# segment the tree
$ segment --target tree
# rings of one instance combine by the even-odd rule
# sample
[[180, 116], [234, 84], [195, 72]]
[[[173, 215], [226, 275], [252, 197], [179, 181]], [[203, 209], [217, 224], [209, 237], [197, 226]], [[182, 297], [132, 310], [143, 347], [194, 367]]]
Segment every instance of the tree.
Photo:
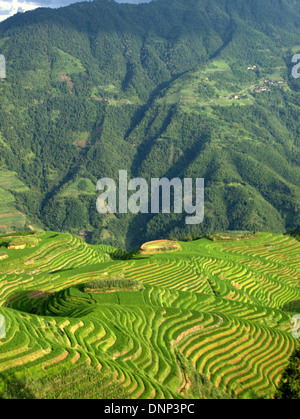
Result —
[[294, 353], [290, 359], [290, 362], [283, 375], [278, 389], [275, 396], [276, 399], [300, 399], [300, 349], [297, 349]]

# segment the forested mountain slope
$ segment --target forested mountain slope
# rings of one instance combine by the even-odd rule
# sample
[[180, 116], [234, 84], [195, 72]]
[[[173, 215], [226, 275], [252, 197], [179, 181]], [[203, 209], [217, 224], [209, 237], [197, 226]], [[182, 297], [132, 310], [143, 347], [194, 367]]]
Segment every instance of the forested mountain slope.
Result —
[[[0, 53], [6, 56], [7, 76], [0, 84], [0, 227], [2, 231], [26, 228], [30, 225], [58, 231], [90, 231], [89, 240], [130, 248], [152, 239], [206, 233], [228, 229], [282, 232], [299, 224], [300, 180], [299, 81], [291, 77], [292, 55], [300, 52], [299, 35], [300, 4], [294, 1], [259, 0], [161, 0], [139, 5], [118, 4], [112, 1], [102, 0], [86, 3], [78, 3], [58, 10], [44, 9], [17, 15], [0, 24]], [[120, 169], [127, 170], [130, 177], [203, 177], [205, 181], [205, 220], [198, 226], [185, 226], [184, 215], [147, 215], [100, 216], [96, 210], [96, 181], [102, 177], [111, 177], [117, 180]]]

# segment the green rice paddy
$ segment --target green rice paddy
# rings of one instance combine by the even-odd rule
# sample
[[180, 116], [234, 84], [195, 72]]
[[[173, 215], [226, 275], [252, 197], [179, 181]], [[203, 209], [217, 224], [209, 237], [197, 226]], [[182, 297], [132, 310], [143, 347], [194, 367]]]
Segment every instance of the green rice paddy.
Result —
[[[6, 398], [77, 398], [207, 398], [212, 394], [217, 398], [272, 397], [291, 354], [298, 343], [292, 336], [291, 324], [296, 302], [300, 300], [300, 243], [290, 237], [277, 234], [262, 233], [257, 237], [227, 240], [215, 240], [202, 239], [191, 242], [179, 242], [180, 250], [152, 253], [142, 258], [138, 253], [127, 261], [122, 252], [107, 246], [91, 246], [73, 235], [42, 231], [21, 236], [20, 240], [34, 240], [34, 245], [18, 250], [8, 248], [10, 242], [19, 236], [0, 236], [0, 255], [6, 253], [6, 257], [0, 260], [0, 314], [6, 318], [6, 337], [0, 340], [0, 396]], [[95, 281], [109, 283], [104, 292], [95, 292], [85, 285]], [[120, 286], [120, 281], [128, 281], [128, 288]], [[212, 387], [202, 386], [198, 384], [204, 380]], [[133, 289], [130, 284], [142, 284]], [[115, 280], [116, 288], [111, 287]]]

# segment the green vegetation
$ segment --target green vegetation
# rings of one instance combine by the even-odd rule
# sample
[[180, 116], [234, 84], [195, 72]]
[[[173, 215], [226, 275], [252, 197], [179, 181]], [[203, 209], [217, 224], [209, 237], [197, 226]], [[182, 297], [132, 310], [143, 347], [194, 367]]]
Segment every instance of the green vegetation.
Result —
[[14, 375], [6, 381], [5, 390], [0, 394], [0, 399], [94, 399], [124, 399], [129, 398], [124, 389], [114, 378], [110, 372], [103, 373], [92, 367], [87, 363], [81, 362], [77, 362], [74, 367], [62, 368], [57, 371], [46, 370], [40, 377], [27, 376], [21, 379]]
[[290, 232], [291, 236], [295, 237], [299, 242], [300, 240], [300, 226]]
[[282, 380], [278, 389], [275, 396], [276, 399], [300, 399], [300, 351], [298, 348], [292, 356], [291, 355], [290, 361], [288, 366], [285, 370], [283, 375]]
[[22, 210], [20, 212], [20, 208], [17, 204], [14, 194], [19, 193], [24, 193], [30, 190], [27, 186], [18, 179], [16, 172], [4, 170], [0, 170], [0, 232], [4, 232], [7, 230], [20, 230], [24, 229], [26, 221], [26, 217]]
[[[92, 246], [69, 234], [40, 231], [33, 236], [39, 239], [37, 245], [20, 250], [4, 248], [8, 257], [0, 262], [0, 314], [6, 318], [6, 338], [0, 340], [0, 397], [5, 398], [201, 398], [271, 398], [282, 388], [281, 378], [298, 343], [291, 334], [291, 322], [294, 312], [287, 309], [300, 299], [300, 243], [288, 235], [261, 233], [257, 237], [214, 241], [205, 238], [187, 242], [179, 242], [180, 250], [153, 254], [143, 257], [133, 251], [131, 259], [125, 260], [124, 255], [108, 246]], [[2, 244], [8, 240], [8, 235], [1, 237]], [[25, 234], [20, 239], [32, 236]]]
[[[159, 0], [137, 6], [106, 0], [98, 0], [58, 9], [40, 9], [13, 17], [0, 24], [0, 48], [7, 61], [7, 76], [0, 84], [0, 234], [0, 288], [0, 313], [5, 318], [6, 336], [0, 339], [0, 398], [74, 398], [178, 399], [183, 398], [299, 398], [299, 341], [291, 334], [291, 319], [300, 310], [300, 180], [299, 81], [291, 78], [291, 56], [299, 52], [300, 6], [296, 1], [218, 0]], [[103, 177], [111, 177], [117, 182], [120, 169], [127, 170], [129, 178], [205, 178], [205, 216], [203, 224], [191, 226], [185, 224], [185, 214], [98, 214], [96, 210], [96, 182]]]
[[141, 254], [144, 255], [163, 252], [167, 252], [180, 250], [180, 247], [177, 242], [170, 240], [159, 240], [157, 241], [153, 241], [145, 243], [141, 246], [140, 251]]
[[103, 279], [101, 280], [95, 280], [84, 284], [84, 289], [83, 287], [84, 292], [93, 292], [111, 290], [119, 291], [124, 290], [139, 290], [143, 288], [141, 284], [137, 281], [120, 279]]
[[217, 233], [206, 237], [214, 241], [221, 240], [241, 240], [253, 238], [261, 236], [260, 235], [260, 233], [252, 232], [232, 231], [225, 231], [227, 232]]
[[[171, 237], [183, 238], [229, 230], [285, 232], [299, 225], [300, 180], [299, 161], [299, 82], [290, 77], [291, 58], [299, 47], [299, 6], [285, 2], [280, 6], [271, 1], [227, 2], [216, 0], [208, 6], [204, 0], [161, 0], [137, 6], [99, 0], [56, 10], [42, 9], [18, 15], [0, 24], [0, 51], [7, 59], [7, 77], [0, 85], [0, 232], [29, 230], [30, 226], [56, 231], [83, 232], [88, 243], [110, 245], [124, 250], [139, 247], [143, 242]], [[96, 212], [96, 181], [102, 177], [111, 177], [117, 181], [119, 169], [126, 169], [131, 178], [138, 176], [148, 179], [152, 177], [205, 177], [205, 221], [199, 226], [186, 226], [183, 216], [171, 214], [102, 216]]]
[[8, 256], [6, 252], [2, 251], [0, 253], [0, 260], [6, 259]]

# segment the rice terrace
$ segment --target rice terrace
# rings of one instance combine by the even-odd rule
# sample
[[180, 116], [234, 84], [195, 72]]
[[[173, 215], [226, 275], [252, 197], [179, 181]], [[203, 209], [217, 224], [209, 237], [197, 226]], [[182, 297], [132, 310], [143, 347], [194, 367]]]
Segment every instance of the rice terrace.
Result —
[[78, 237], [67, 233], [38, 231], [0, 235], [0, 314], [6, 319], [6, 336], [0, 340], [0, 393], [2, 398], [80, 398], [127, 399], [242, 398], [273, 397], [289, 358], [298, 344], [291, 332], [291, 319], [300, 309], [300, 243], [288, 235], [261, 233], [250, 237], [239, 234], [237, 239], [228, 240], [205, 238], [188, 242], [160, 241], [143, 245], [139, 251], [128, 253], [107, 245], [89, 245]]
[[173, 251], [180, 250], [180, 247], [177, 242], [169, 240], [156, 240], [158, 241], [153, 241], [145, 243], [141, 246], [140, 251], [141, 249], [141, 254], [145, 255], [146, 254], [150, 254], [162, 252], [167, 251]]

